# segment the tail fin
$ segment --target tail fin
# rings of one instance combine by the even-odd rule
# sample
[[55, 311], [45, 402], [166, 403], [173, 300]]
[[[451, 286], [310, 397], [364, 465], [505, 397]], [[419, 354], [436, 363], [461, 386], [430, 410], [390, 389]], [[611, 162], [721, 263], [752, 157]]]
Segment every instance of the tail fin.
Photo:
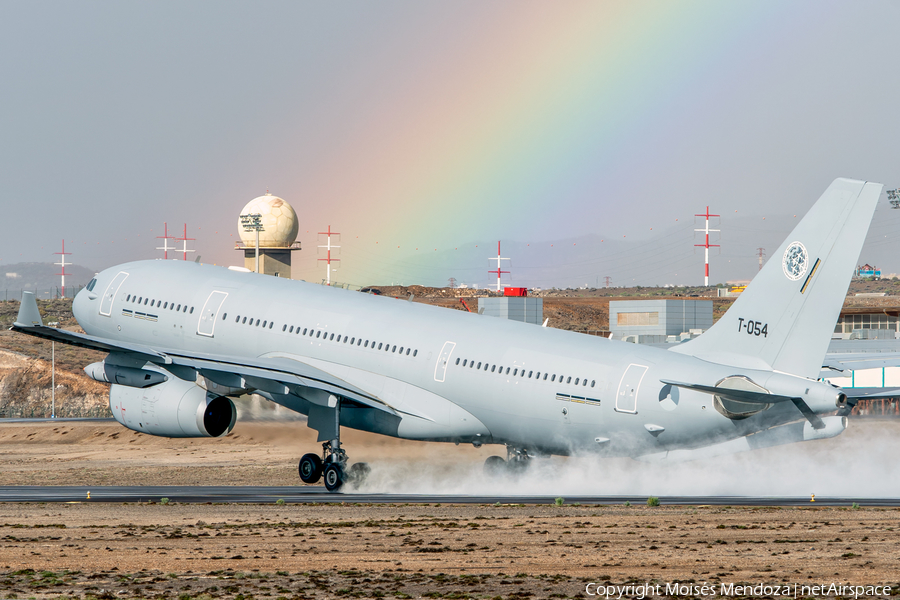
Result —
[[43, 324], [37, 304], [34, 292], [24, 291], [21, 300], [18, 314], [14, 324], [23, 327], [42, 326]]
[[746, 368], [771, 369], [815, 379], [819, 373], [859, 255], [883, 185], [846, 179], [836, 179], [813, 206], [746, 289], [716, 324], [698, 338], [676, 347], [672, 350], [714, 362]]

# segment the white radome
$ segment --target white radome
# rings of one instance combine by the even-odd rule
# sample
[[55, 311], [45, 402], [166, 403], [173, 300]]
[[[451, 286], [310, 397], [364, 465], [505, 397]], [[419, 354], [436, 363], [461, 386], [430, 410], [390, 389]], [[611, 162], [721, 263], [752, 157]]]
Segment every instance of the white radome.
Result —
[[[263, 228], [259, 236], [260, 247], [287, 247], [296, 241], [299, 229], [299, 224], [297, 216], [291, 205], [281, 198], [267, 193], [250, 201], [241, 211], [240, 215], [260, 213]], [[238, 216], [238, 229], [241, 239], [247, 247], [255, 247], [256, 235], [254, 231], [245, 231]]]

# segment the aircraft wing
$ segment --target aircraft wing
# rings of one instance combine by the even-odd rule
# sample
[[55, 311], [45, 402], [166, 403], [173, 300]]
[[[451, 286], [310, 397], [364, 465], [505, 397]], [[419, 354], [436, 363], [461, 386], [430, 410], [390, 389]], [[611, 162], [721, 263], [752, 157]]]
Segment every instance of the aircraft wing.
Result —
[[279, 394], [293, 394], [310, 399], [304, 393], [312, 389], [335, 395], [395, 415], [399, 414], [390, 405], [371, 394], [338, 378], [323, 370], [298, 361], [282, 359], [257, 359], [152, 348], [145, 345], [118, 341], [44, 326], [41, 322], [33, 294], [24, 297], [17, 320], [10, 329], [20, 333], [68, 344], [107, 352], [124, 354], [139, 360], [152, 363], [170, 372], [181, 379], [195, 380], [198, 373], [217, 383], [228, 387], [254, 389]]

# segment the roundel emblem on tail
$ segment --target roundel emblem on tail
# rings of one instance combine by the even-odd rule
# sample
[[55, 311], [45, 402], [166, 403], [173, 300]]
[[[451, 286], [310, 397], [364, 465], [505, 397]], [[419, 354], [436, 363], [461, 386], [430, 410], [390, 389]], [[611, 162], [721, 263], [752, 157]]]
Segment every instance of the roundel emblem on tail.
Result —
[[787, 248], [784, 254], [783, 261], [783, 271], [787, 278], [793, 281], [799, 280], [806, 272], [808, 268], [808, 254], [806, 249], [801, 242], [792, 242]]

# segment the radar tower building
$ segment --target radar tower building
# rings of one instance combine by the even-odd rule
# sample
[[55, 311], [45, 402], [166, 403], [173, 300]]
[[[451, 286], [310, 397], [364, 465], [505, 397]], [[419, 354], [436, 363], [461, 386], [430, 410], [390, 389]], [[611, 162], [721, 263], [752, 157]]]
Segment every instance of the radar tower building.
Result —
[[244, 252], [244, 266], [249, 270], [279, 277], [291, 278], [291, 253], [301, 249], [300, 243], [296, 241], [299, 229], [299, 223], [296, 212], [286, 201], [279, 197], [271, 195], [267, 190], [265, 195], [253, 199], [242, 209], [238, 221], [238, 229], [241, 240], [235, 244], [235, 249]]

